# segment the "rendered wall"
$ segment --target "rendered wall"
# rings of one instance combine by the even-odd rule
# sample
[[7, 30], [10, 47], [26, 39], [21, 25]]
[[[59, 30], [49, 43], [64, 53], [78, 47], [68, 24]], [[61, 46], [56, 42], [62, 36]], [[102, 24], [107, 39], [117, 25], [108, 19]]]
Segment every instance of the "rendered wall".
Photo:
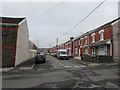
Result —
[[120, 22], [120, 21], [113, 24], [113, 49], [114, 61], [116, 62], [120, 61], [120, 54], [119, 56], [120, 52], [120, 48], [119, 50], [120, 45], [119, 47], [120, 43], [120, 24], [119, 26]]
[[[0, 69], [2, 66], [2, 48], [0, 48]], [[2, 47], [2, 30], [0, 30], [0, 47]], [[0, 19], [0, 21], [1, 21], [1, 20]]]
[[27, 23], [25, 19], [24, 22], [21, 23], [18, 28], [17, 41], [16, 55], [15, 66], [29, 59], [29, 54], [28, 43], [29, 35], [28, 37], [28, 32]]

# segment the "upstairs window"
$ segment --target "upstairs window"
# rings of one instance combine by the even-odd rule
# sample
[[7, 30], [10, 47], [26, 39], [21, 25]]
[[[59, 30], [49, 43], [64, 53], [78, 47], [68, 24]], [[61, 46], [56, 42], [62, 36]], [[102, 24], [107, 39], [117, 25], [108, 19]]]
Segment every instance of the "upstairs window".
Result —
[[102, 31], [99, 31], [100, 37], [100, 41], [103, 40], [104, 40], [104, 30], [100, 30]]
[[80, 40], [78, 40], [78, 45], [80, 45]]
[[76, 47], [77, 45], [77, 39], [76, 41]]
[[85, 43], [86, 45], [87, 43], [87, 36], [84, 37]]
[[93, 33], [92, 35], [91, 33], [92, 39], [92, 43], [96, 42], [95, 41], [95, 33]]
[[80, 45], [83, 45], [83, 38], [81, 38], [80, 41]]

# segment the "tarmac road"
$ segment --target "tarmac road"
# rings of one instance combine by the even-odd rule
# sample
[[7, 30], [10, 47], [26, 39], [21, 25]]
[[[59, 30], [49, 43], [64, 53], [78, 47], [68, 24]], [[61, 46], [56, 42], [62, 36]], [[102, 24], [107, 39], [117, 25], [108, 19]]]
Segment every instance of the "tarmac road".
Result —
[[21, 64], [21, 67], [15, 68], [6, 72], [1, 73], [3, 74], [3, 89], [8, 88], [102, 88], [102, 90], [105, 90], [105, 88], [118, 88], [119, 85], [118, 80], [119, 79], [118, 72], [118, 66], [116, 65], [109, 65], [105, 66], [100, 65], [100, 66], [93, 65], [89, 66], [87, 65], [81, 64], [80, 60], [71, 59], [69, 60], [59, 60], [56, 58], [48, 55], [46, 63], [38, 64], [32, 65], [35, 67], [29, 68], [23, 68]]

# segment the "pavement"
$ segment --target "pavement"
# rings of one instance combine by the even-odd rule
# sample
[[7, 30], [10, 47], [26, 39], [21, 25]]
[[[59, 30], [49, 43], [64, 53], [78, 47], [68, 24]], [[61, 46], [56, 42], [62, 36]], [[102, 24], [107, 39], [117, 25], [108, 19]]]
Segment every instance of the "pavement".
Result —
[[14, 67], [1, 68], [0, 67], [0, 72], [4, 72], [12, 70], [20, 69], [24, 70], [28, 70], [33, 68], [35, 64], [35, 59], [33, 58], [28, 60], [27, 60]]
[[12, 67], [8, 67], [10, 68], [0, 68], [0, 72], [1, 72], [5, 71], [3, 72], [8, 71], [14, 68]]
[[119, 64], [115, 62], [107, 63], [95, 63], [82, 60], [81, 59], [80, 57], [74, 57], [75, 60], [79, 60], [81, 62], [79, 63], [87, 66], [99, 66], [97, 65], [101, 66], [100, 65], [104, 66], [109, 65], [117, 65]]

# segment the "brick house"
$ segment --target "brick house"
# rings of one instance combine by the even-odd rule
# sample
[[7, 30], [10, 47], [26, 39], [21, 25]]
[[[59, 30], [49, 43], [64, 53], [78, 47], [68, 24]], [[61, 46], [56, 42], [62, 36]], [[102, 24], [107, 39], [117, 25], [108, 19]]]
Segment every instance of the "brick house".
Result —
[[95, 29], [84, 34], [80, 37], [80, 50], [81, 58], [82, 56], [84, 60], [86, 60], [98, 62], [109, 62], [113, 61], [114, 55], [114, 51], [115, 53], [113, 46], [114, 46], [114, 42], [113, 44], [114, 40], [113, 39], [115, 35], [113, 37], [113, 32], [117, 31], [113, 29], [113, 25], [112, 25], [114, 22], [119, 20], [119, 18], [117, 19], [112, 21], [106, 24]]
[[101, 26], [93, 30], [87, 32], [83, 34], [78, 37], [73, 38], [73, 37], [69, 40], [66, 42], [62, 44], [64, 48], [64, 49], [68, 50], [69, 54], [73, 54], [75, 56], [80, 56], [81, 58], [82, 59], [95, 62], [112, 62], [113, 60], [116, 61], [120, 61], [117, 59], [120, 59], [120, 51], [119, 47], [120, 43], [120, 27], [119, 22], [120, 24], [120, 18], [118, 18]]
[[72, 41], [73, 41], [73, 55], [75, 56], [79, 56], [79, 37], [75, 37]]

